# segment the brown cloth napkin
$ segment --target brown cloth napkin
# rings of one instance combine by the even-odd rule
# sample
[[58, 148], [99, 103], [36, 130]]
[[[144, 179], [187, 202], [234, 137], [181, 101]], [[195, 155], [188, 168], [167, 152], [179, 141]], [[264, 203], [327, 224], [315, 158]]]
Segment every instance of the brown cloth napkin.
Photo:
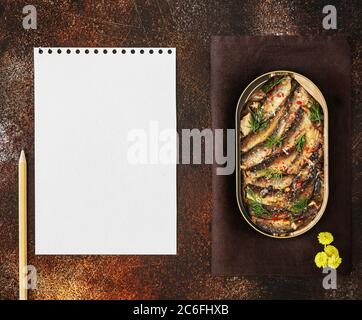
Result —
[[327, 102], [329, 113], [329, 198], [327, 208], [321, 220], [308, 232], [298, 237], [289, 239], [274, 239], [261, 235], [247, 224], [238, 209], [235, 192], [235, 174], [227, 176], [217, 176], [213, 167], [213, 197], [214, 207], [212, 229], [212, 271], [214, 275], [228, 276], [249, 275], [322, 275], [322, 271], [315, 266], [314, 261], [315, 254], [324, 249], [318, 243], [317, 236], [319, 232], [326, 231], [332, 232], [336, 240], [332, 243], [339, 249], [343, 261], [338, 270], [338, 274], [345, 274], [351, 272], [351, 141], [350, 72], [350, 50], [346, 38], [342, 36], [309, 37], [293, 36], [225, 37], [217, 36], [212, 38], [211, 51], [211, 99], [213, 128], [235, 128], [235, 111], [238, 99], [244, 88], [255, 78], [264, 73], [275, 70], [291, 70], [302, 74], [310, 79], [320, 88]]

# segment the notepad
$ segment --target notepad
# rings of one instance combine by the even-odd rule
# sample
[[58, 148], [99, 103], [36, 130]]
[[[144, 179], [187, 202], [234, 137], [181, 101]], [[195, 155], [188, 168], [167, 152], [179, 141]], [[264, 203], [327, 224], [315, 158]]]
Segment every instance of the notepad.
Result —
[[[176, 48], [34, 48], [35, 108], [35, 254], [176, 254], [177, 225], [176, 202], [176, 161], [170, 161], [176, 149], [176, 139], [172, 139], [172, 132], [176, 133]], [[165, 156], [166, 149], [170, 152]]]

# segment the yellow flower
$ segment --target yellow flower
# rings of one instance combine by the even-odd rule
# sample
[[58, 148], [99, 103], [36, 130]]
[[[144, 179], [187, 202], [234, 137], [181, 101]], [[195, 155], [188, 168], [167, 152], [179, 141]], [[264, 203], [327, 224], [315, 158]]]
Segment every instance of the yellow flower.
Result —
[[339, 252], [337, 248], [335, 246], [331, 245], [327, 245], [324, 250], [325, 253], [330, 257], [334, 255], [335, 256], [339, 257]]
[[342, 262], [342, 258], [340, 258], [340, 257], [336, 255], [331, 255], [333, 256], [328, 257], [328, 266], [332, 268], [337, 269], [341, 263]]
[[315, 259], [314, 261], [318, 268], [324, 267], [323, 268], [327, 266], [328, 261], [328, 257], [326, 253], [324, 252], [320, 252], [316, 254]]
[[329, 232], [321, 232], [320, 234], [319, 232], [318, 238], [319, 242], [323, 245], [327, 245], [333, 242], [334, 238], [332, 234]]

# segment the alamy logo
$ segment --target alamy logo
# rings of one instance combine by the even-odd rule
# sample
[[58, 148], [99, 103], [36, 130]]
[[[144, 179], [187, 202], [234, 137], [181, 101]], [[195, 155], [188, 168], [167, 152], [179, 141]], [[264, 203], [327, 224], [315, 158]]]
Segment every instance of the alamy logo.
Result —
[[332, 29], [337, 29], [337, 10], [335, 6], [331, 5], [327, 5], [323, 7], [323, 13], [327, 15], [323, 18], [323, 28], [327, 30]]
[[22, 26], [23, 24], [23, 28], [27, 30], [32, 29], [37, 29], [37, 12], [35, 6], [31, 5], [27, 5], [23, 7], [23, 14], [27, 14], [26, 15], [23, 19]]
[[25, 276], [23, 279], [24, 279], [24, 283], [21, 284], [23, 287], [28, 289], [29, 290], [33, 290], [37, 289], [37, 269], [32, 265], [27, 265], [25, 269], [25, 267], [21, 269]]
[[334, 268], [326, 267], [324, 268], [323, 269], [323, 274], [327, 274], [323, 279], [323, 280], [322, 284], [324, 289], [328, 290], [333, 289], [337, 289], [337, 270]]
[[148, 129], [133, 129], [128, 132], [127, 139], [128, 144], [127, 157], [128, 162], [133, 165], [154, 164], [203, 164], [217, 164], [216, 175], [228, 175], [233, 174], [235, 167], [235, 129], [213, 129], [207, 128], [200, 130], [195, 128], [191, 129], [181, 129], [180, 134], [172, 129], [160, 129], [158, 121], [150, 121]]

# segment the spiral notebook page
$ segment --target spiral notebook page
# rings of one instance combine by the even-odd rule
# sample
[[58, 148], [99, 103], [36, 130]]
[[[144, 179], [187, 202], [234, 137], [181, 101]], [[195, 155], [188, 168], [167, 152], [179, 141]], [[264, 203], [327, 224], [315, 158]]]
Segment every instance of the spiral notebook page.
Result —
[[35, 76], [35, 240], [36, 254], [176, 254], [176, 127], [176, 48], [34, 48]]

